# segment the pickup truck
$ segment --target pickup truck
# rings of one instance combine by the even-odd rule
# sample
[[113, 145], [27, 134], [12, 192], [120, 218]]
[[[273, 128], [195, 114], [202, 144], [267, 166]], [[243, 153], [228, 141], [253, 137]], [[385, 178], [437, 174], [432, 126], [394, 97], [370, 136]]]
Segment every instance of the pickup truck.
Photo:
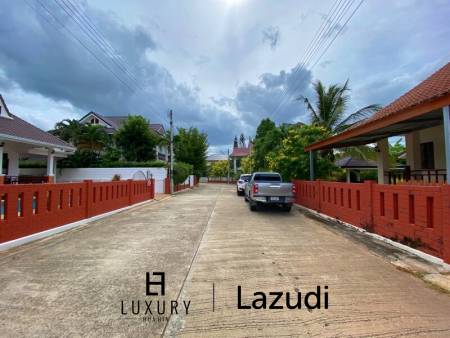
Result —
[[245, 188], [245, 199], [249, 204], [250, 211], [257, 211], [259, 206], [266, 205], [278, 205], [285, 211], [289, 212], [294, 201], [295, 191], [295, 186], [291, 183], [282, 183], [282, 179], [280, 173], [270, 172], [254, 172], [251, 177]]

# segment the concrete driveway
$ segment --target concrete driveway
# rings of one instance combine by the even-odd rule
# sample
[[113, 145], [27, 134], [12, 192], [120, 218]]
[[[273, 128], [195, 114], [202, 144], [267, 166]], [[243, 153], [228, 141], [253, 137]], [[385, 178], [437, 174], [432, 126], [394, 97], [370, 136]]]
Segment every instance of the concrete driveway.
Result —
[[[0, 335], [9, 337], [28, 336], [93, 336], [124, 336], [143, 337], [160, 336], [223, 337], [280, 336], [374, 336], [381, 337], [404, 336], [450, 336], [450, 295], [431, 288], [417, 277], [397, 269], [365, 244], [295, 210], [288, 214], [277, 210], [250, 212], [241, 197], [237, 197], [233, 187], [210, 184], [159, 202], [153, 202], [89, 224], [81, 228], [0, 253]], [[290, 292], [291, 304], [297, 301], [297, 292], [305, 293], [327, 286], [329, 307], [321, 309], [308, 310], [303, 304], [301, 309], [238, 309], [237, 286], [242, 290], [242, 305], [252, 304], [254, 291], [267, 294], [267, 308], [274, 297], [269, 292]], [[146, 296], [146, 272], [165, 272], [165, 296]], [[158, 315], [157, 301], [166, 306], [164, 314]], [[135, 313], [140, 300], [139, 315], [132, 314], [131, 302], [135, 301]], [[285, 294], [277, 304], [286, 307]], [[171, 305], [177, 302], [177, 311], [171, 314]], [[188, 303], [188, 313], [182, 308]]]

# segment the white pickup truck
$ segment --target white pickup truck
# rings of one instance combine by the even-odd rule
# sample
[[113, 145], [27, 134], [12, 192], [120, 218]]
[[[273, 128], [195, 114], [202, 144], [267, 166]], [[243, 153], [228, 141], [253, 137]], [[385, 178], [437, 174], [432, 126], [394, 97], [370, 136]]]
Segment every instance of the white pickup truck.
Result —
[[254, 172], [251, 177], [245, 188], [245, 199], [249, 204], [250, 211], [256, 211], [260, 205], [276, 205], [281, 206], [284, 210], [288, 212], [290, 211], [295, 198], [295, 186], [291, 183], [283, 183], [280, 173], [270, 172]]

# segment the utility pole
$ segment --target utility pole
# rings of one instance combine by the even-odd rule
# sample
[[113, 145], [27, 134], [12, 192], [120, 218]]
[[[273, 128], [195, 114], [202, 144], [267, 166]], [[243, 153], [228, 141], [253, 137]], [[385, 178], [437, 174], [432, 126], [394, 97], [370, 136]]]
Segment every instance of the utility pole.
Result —
[[173, 115], [172, 110], [169, 111], [170, 127], [170, 141], [169, 145], [170, 151], [170, 193], [173, 194], [174, 192], [174, 188], [173, 169], [173, 159], [174, 155], [173, 148]]
[[229, 151], [229, 147], [227, 150], [227, 165], [228, 163], [227, 168], [227, 184], [231, 183], [230, 182], [230, 160], [229, 155], [230, 157]]

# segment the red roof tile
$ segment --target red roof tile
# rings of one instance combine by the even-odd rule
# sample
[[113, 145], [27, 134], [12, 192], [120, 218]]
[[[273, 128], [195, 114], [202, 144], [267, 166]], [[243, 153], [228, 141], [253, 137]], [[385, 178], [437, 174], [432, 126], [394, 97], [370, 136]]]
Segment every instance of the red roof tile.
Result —
[[233, 157], [244, 157], [249, 155], [250, 153], [251, 148], [249, 147], [247, 148], [234, 148], [233, 151], [230, 156]]
[[428, 102], [450, 93], [450, 62], [447, 64], [409, 91], [376, 113], [371, 117], [355, 125], [351, 129], [357, 128], [360, 126], [410, 108], [420, 104]]

